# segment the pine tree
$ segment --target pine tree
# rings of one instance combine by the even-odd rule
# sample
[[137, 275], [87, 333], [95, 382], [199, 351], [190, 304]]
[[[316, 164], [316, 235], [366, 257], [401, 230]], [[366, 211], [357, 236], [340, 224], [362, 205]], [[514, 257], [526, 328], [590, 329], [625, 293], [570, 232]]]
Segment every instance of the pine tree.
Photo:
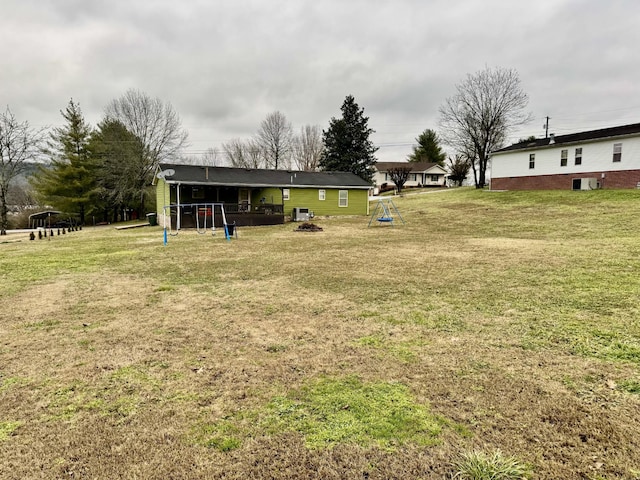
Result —
[[103, 220], [108, 221], [109, 211], [113, 212], [113, 221], [117, 221], [118, 212], [125, 208], [129, 209], [139, 206], [141, 192], [146, 190], [148, 182], [148, 176], [146, 166], [140, 164], [144, 147], [138, 138], [126, 129], [122, 123], [116, 120], [104, 119], [93, 133], [90, 140], [90, 149], [97, 164], [97, 195], [100, 200], [103, 213]]
[[78, 215], [80, 224], [84, 224], [87, 213], [91, 210], [96, 190], [96, 165], [91, 156], [88, 147], [91, 129], [84, 119], [79, 105], [71, 99], [66, 109], [61, 113], [66, 122], [65, 126], [56, 128], [50, 135], [47, 151], [50, 157], [50, 165], [46, 167], [41, 167], [33, 181], [34, 188], [46, 202], [65, 212]]
[[341, 108], [342, 112], [342, 118], [337, 119], [333, 116], [327, 130], [323, 132], [324, 150], [320, 164], [321, 169], [327, 171], [346, 171], [351, 172], [370, 182], [372, 181], [376, 160], [375, 153], [377, 149], [368, 137], [375, 131], [368, 127], [368, 118], [363, 115], [364, 111], [356, 103], [353, 96], [348, 95]]
[[440, 140], [434, 130], [427, 129], [416, 138], [418, 145], [413, 147], [413, 152], [408, 157], [408, 162], [430, 162], [439, 164], [441, 166], [445, 166], [446, 154], [440, 146]]

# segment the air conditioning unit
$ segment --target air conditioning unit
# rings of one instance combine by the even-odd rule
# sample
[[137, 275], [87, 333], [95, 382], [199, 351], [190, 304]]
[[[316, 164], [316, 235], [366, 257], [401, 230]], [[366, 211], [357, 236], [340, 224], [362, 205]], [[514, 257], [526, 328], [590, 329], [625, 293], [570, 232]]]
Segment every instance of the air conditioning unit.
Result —
[[581, 181], [581, 185], [580, 189], [583, 190], [594, 190], [599, 188], [598, 182], [597, 178], [582, 178]]
[[572, 190], [592, 190], [599, 189], [600, 185], [597, 178], [576, 178], [572, 180]]
[[297, 222], [300, 221], [304, 222], [305, 221], [309, 221], [310, 215], [309, 209], [307, 208], [295, 207], [293, 209], [293, 213], [292, 220]]

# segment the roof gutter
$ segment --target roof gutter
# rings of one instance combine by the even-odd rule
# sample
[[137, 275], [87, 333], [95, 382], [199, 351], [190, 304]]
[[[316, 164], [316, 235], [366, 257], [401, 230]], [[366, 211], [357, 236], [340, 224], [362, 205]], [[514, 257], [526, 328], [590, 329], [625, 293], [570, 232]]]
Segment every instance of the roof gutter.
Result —
[[311, 188], [334, 189], [365, 189], [367, 190], [373, 187], [367, 186], [339, 185], [315, 185], [293, 184], [269, 184], [247, 183], [208, 182], [206, 181], [190, 181], [165, 179], [167, 184], [181, 184], [192, 185], [215, 186], [224, 186], [244, 188]]
[[493, 152], [489, 155], [498, 155], [516, 152], [522, 152], [534, 150], [546, 149], [583, 144], [608, 141], [620, 139], [621, 140], [632, 137], [636, 137], [640, 134], [637, 132], [635, 133], [630, 133], [618, 135], [613, 135], [588, 139], [568, 141], [558, 141], [557, 137], [554, 138], [554, 142], [544, 145], [532, 146], [528, 146], [506, 150], [501, 149]]

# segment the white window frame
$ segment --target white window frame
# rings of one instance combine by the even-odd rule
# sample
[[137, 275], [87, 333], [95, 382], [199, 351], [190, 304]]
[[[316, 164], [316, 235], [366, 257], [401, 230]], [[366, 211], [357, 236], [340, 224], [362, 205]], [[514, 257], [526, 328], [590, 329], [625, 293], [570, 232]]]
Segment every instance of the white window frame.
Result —
[[319, 189], [318, 192], [318, 197], [319, 201], [323, 201], [326, 200], [326, 190], [324, 189]]
[[534, 169], [535, 167], [535, 153], [530, 153], [529, 156], [529, 169]]
[[621, 162], [622, 152], [622, 143], [614, 143], [613, 146], [613, 162], [617, 162], [615, 163]]
[[583, 151], [582, 147], [577, 147], [575, 150], [575, 159], [574, 164], [577, 165], [581, 165], [582, 163], [582, 151]]
[[562, 167], [566, 167], [568, 164], [568, 149], [562, 149], [561, 152], [561, 159], [560, 166]]
[[286, 188], [285, 187], [282, 191], [283, 201], [287, 201], [290, 200], [290, 189]]
[[338, 206], [341, 207], [348, 207], [348, 190], [339, 190], [339, 194], [338, 198], [339, 198], [338, 202]]

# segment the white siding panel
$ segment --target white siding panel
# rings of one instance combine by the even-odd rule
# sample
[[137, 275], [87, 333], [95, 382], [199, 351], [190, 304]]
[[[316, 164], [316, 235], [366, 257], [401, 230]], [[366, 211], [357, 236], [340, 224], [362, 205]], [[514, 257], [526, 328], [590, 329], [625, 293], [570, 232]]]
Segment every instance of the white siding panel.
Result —
[[[497, 154], [491, 158], [491, 174], [493, 178], [564, 174], [579, 173], [597, 171], [614, 171], [640, 169], [640, 136], [594, 142], [577, 143], [570, 145], [565, 145]], [[622, 143], [622, 162], [613, 162], [613, 143]], [[560, 167], [561, 150], [568, 149], [568, 163], [566, 167]], [[577, 147], [582, 147], [582, 165], [575, 165], [575, 151]], [[529, 169], [529, 157], [530, 153], [535, 153], [535, 169]]]

